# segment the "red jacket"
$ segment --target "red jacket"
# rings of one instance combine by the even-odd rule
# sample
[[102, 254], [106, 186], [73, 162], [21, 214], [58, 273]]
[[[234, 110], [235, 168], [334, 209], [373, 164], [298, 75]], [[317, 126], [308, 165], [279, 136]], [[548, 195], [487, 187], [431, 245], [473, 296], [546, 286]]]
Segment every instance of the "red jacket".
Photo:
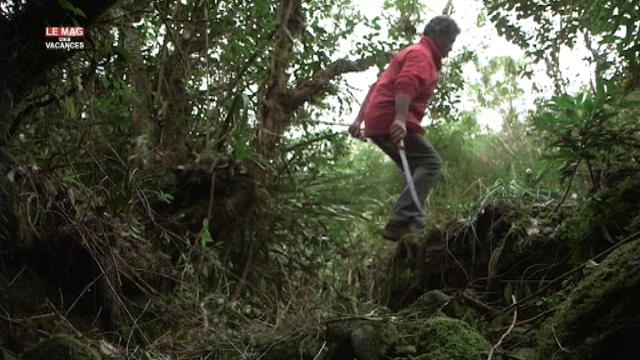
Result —
[[388, 66], [377, 81], [369, 91], [362, 116], [365, 126], [365, 136], [369, 137], [389, 134], [389, 129], [394, 119], [395, 113], [395, 95], [400, 94], [409, 95], [412, 99], [410, 104], [407, 125], [408, 130], [423, 133], [420, 123], [438, 80], [439, 74], [442, 64], [442, 57], [434, 42], [427, 36], [423, 36], [419, 42], [404, 49], [394, 56]]

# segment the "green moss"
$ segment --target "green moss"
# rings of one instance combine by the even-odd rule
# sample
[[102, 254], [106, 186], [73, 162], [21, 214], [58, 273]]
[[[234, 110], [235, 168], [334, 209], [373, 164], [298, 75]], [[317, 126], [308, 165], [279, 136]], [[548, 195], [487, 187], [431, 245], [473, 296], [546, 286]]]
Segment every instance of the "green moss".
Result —
[[425, 322], [423, 327], [418, 333], [418, 341], [416, 348], [419, 355], [415, 360], [485, 360], [490, 350], [490, 345], [484, 338], [468, 324], [460, 320], [444, 317], [433, 317]]
[[640, 343], [638, 339], [640, 332], [640, 313], [637, 308], [640, 301], [640, 239], [622, 246], [611, 254], [599, 265], [593, 269], [589, 269], [587, 275], [576, 287], [557, 314], [545, 324], [545, 328], [538, 334], [541, 353], [540, 359], [566, 360], [571, 359], [618, 359], [635, 358], [640, 351]]
[[428, 318], [432, 316], [438, 312], [446, 309], [445, 313], [449, 314], [452, 312], [451, 307], [452, 298], [439, 290], [433, 290], [427, 292], [414, 301], [411, 305], [399, 312], [400, 315], [413, 317]]
[[629, 177], [613, 187], [603, 189], [592, 197], [577, 217], [567, 221], [567, 230], [571, 234], [570, 240], [574, 253], [574, 262], [582, 262], [592, 255], [599, 252], [610, 245], [611, 241], [627, 234], [633, 229], [637, 227], [637, 217], [640, 212], [640, 203], [636, 199], [640, 199], [640, 177]]
[[640, 211], [637, 216], [633, 219], [627, 227], [626, 233], [635, 233], [640, 232]]
[[75, 339], [67, 335], [59, 334], [60, 335], [55, 335], [44, 341], [34, 346], [28, 350], [22, 355], [21, 360], [99, 360], [101, 359], [98, 353], [86, 345]]

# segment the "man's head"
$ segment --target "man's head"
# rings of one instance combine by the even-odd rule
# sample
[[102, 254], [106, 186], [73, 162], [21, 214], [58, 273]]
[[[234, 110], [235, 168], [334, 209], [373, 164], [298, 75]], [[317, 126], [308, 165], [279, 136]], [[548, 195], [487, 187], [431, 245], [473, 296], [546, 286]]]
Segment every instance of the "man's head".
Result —
[[448, 16], [442, 15], [433, 18], [426, 26], [422, 35], [428, 36], [432, 39], [440, 51], [440, 52], [443, 57], [447, 57], [457, 36], [460, 32], [460, 29], [454, 20]]

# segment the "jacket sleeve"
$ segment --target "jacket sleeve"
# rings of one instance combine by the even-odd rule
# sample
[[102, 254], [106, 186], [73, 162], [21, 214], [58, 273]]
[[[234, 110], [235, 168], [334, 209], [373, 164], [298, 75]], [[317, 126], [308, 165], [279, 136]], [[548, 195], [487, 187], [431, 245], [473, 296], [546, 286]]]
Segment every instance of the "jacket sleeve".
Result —
[[433, 64], [428, 55], [417, 50], [412, 49], [407, 52], [404, 61], [395, 81], [394, 86], [395, 95], [401, 94], [405, 94], [414, 99], [419, 89], [424, 88], [429, 81], [428, 76], [433, 73]]

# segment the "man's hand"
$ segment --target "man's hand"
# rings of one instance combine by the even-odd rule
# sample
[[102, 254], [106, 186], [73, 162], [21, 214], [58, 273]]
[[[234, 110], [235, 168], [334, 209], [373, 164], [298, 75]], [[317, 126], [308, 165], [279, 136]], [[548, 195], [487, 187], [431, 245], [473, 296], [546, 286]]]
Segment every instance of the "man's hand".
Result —
[[404, 121], [400, 118], [396, 118], [391, 125], [390, 130], [390, 136], [391, 138], [398, 148], [404, 148], [404, 139], [407, 134], [406, 125], [406, 120]]
[[395, 113], [394, 120], [390, 127], [390, 136], [393, 141], [399, 149], [404, 149], [404, 139], [407, 133], [406, 126], [409, 110], [410, 104], [413, 98], [409, 95], [401, 93], [395, 95]]
[[350, 126], [348, 130], [349, 134], [353, 137], [360, 140], [365, 140], [365, 138], [361, 128], [361, 123], [363, 122], [359, 119], [356, 119]]

